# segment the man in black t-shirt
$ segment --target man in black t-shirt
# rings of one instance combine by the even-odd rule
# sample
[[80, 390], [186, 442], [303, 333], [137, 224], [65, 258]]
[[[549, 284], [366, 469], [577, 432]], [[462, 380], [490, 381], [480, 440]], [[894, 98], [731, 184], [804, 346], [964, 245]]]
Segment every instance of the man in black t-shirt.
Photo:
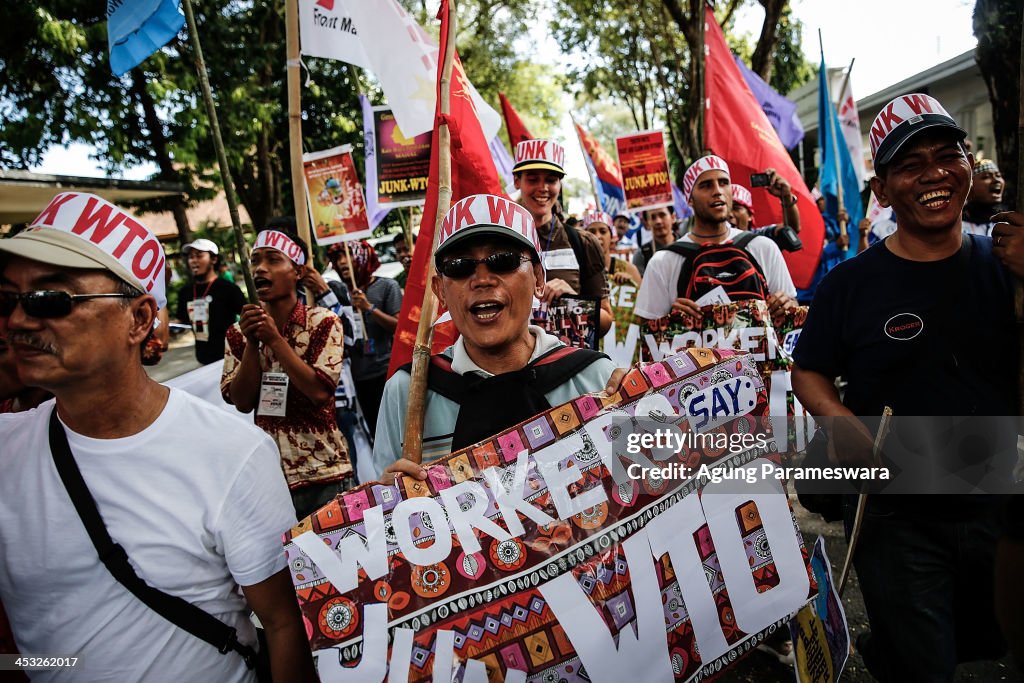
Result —
[[215, 243], [207, 239], [197, 239], [183, 248], [193, 279], [192, 283], [184, 285], [179, 292], [178, 305], [176, 313], [177, 320], [191, 325], [195, 339], [195, 352], [197, 360], [205, 365], [224, 358], [226, 332], [237, 320], [246, 300], [238, 286], [218, 276], [219, 250]]
[[[828, 423], [830, 455], [844, 465], [872, 465], [872, 430], [885, 405], [897, 416], [883, 453], [900, 469], [889, 489], [938, 482], [966, 483], [976, 467], [989, 476], [1005, 456], [1015, 459], [1016, 432], [991, 416], [1015, 415], [1018, 360], [1010, 278], [994, 252], [991, 238], [961, 235], [961, 213], [971, 186], [972, 157], [962, 146], [966, 135], [936, 100], [925, 95], [904, 95], [886, 105], [869, 132], [876, 174], [870, 184], [881, 206], [895, 209], [897, 232], [829, 272], [820, 283], [794, 354], [793, 386], [799, 400], [812, 415], [849, 418]], [[1000, 656], [1005, 649], [993, 615], [993, 558], [1000, 508], [997, 496], [873, 494], [869, 499], [854, 560], [872, 632], [858, 637], [857, 646], [873, 676], [882, 681], [950, 681], [959, 662]], [[964, 420], [933, 416], [974, 416], [973, 434], [964, 429]], [[856, 497], [847, 496], [846, 517], [849, 531]], [[848, 383], [841, 401], [834, 381], [841, 375]], [[1002, 425], [979, 434], [978, 420]]]

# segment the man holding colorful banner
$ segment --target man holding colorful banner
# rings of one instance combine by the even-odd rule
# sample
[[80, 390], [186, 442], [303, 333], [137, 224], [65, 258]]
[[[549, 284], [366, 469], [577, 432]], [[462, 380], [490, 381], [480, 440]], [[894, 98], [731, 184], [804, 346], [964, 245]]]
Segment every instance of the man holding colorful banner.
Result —
[[[566, 346], [537, 326], [528, 326], [532, 299], [543, 294], [545, 283], [540, 246], [531, 213], [507, 199], [490, 195], [473, 195], [454, 204], [445, 218], [434, 259], [437, 271], [431, 285], [440, 302], [448, 309], [460, 336], [451, 348], [432, 358], [428, 380], [428, 399], [423, 435], [423, 459], [427, 462], [478, 442], [552, 406], [586, 393], [604, 388], [615, 368], [604, 354]], [[385, 484], [391, 484], [400, 472], [424, 480], [426, 470], [408, 460], [395, 460], [402, 451], [410, 375], [408, 365], [394, 374], [385, 387], [373, 454], [374, 468]]]

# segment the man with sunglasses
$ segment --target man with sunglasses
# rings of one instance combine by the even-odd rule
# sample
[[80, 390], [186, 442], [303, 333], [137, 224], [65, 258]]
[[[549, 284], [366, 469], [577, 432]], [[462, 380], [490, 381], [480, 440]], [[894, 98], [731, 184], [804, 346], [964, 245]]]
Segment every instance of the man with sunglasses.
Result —
[[[105, 546], [94, 523], [88, 533], [79, 511], [92, 498], [101, 528], [128, 556], [119, 562], [154, 589], [188, 602], [235, 630], [234, 642], [253, 647], [257, 638], [247, 613], [252, 607], [266, 631], [272, 668], [279, 680], [316, 680], [312, 662], [280, 542], [280, 535], [296, 522], [274, 442], [258, 429], [187, 394], [152, 382], [141, 365], [141, 350], [165, 301], [163, 252], [156, 237], [136, 219], [98, 196], [70, 192], [57, 195], [27, 230], [0, 243], [0, 332], [9, 340], [21, 382], [51, 391], [57, 398], [32, 411], [0, 416], [0, 593], [21, 653], [79, 656], [73, 675], [59, 670], [39, 673], [38, 681], [72, 677], [78, 680], [165, 680], [254, 681], [254, 676], [237, 650], [210, 645], [140, 601], [112, 572], [123, 555], [106, 553], [102, 562], [96, 546]], [[86, 490], [71, 485], [77, 469]]]
[[[454, 345], [430, 360], [423, 440], [423, 461], [431, 461], [498, 433], [538, 413], [589, 392], [614, 389], [621, 377], [605, 354], [569, 347], [538, 327], [529, 325], [533, 298], [541, 296], [546, 284], [533, 217], [526, 209], [506, 199], [490, 195], [472, 195], [454, 204], [442, 224], [435, 260], [437, 272], [430, 284], [436, 297], [447, 308], [460, 336]], [[373, 453], [375, 474], [391, 484], [399, 472], [425, 479], [424, 468], [400, 458], [404, 436], [410, 376], [408, 366], [395, 373], [386, 384]]]

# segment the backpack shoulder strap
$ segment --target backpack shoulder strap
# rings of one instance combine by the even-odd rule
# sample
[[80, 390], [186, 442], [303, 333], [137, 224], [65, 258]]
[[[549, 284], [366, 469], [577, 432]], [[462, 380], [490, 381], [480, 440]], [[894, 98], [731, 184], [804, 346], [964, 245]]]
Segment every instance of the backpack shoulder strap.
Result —
[[744, 231], [743, 233], [732, 240], [733, 245], [748, 252], [747, 245], [756, 237], [760, 235], [752, 231]]
[[562, 228], [565, 230], [568, 240], [576, 258], [581, 274], [584, 263], [586, 263], [586, 257], [584, 249], [583, 240], [582, 236], [578, 233], [575, 227], [566, 226], [564, 223], [561, 223]]
[[684, 259], [677, 282], [677, 298], [685, 296], [688, 283], [693, 273], [693, 260], [700, 252], [702, 248], [699, 244], [686, 240], [678, 240], [666, 247], [666, 249], [683, 257]]
[[547, 394], [596, 361], [603, 358], [609, 358], [606, 354], [594, 350], [568, 346], [561, 346], [546, 353], [528, 366], [532, 371], [532, 378], [531, 383], [540, 393]]

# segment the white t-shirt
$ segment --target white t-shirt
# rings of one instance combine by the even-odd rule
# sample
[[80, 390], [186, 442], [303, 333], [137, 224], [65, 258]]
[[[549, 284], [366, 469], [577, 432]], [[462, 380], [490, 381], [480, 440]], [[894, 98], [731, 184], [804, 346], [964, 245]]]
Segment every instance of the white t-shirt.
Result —
[[[637, 316], [646, 319], [657, 319], [669, 314], [672, 304], [677, 297], [677, 284], [685, 260], [683, 256], [667, 250], [656, 251], [648, 263], [636, 300], [634, 311]], [[764, 272], [769, 292], [782, 292], [792, 297], [796, 297], [796, 290], [781, 252], [773, 240], [763, 236], [756, 236], [745, 247], [758, 262]], [[744, 232], [731, 227], [725, 240], [733, 240]], [[688, 232], [679, 241], [696, 242]]]
[[[274, 441], [254, 425], [217, 409], [180, 390], [172, 389], [163, 413], [144, 431], [126, 438], [103, 440], [84, 437], [66, 429], [71, 450], [111, 537], [124, 547], [136, 571], [149, 585], [182, 598], [237, 628], [240, 641], [252, 644], [256, 636], [238, 587], [259, 583], [287, 566], [280, 535], [297, 522]], [[56, 471], [48, 444], [48, 422], [54, 403], [50, 401], [30, 412], [0, 415], [0, 592], [21, 653], [80, 656], [77, 667], [33, 672], [33, 681], [80, 681], [120, 683], [146, 681], [247, 682], [255, 679], [237, 653], [220, 654], [215, 647], [164, 620], [115, 580], [101, 562]]]

